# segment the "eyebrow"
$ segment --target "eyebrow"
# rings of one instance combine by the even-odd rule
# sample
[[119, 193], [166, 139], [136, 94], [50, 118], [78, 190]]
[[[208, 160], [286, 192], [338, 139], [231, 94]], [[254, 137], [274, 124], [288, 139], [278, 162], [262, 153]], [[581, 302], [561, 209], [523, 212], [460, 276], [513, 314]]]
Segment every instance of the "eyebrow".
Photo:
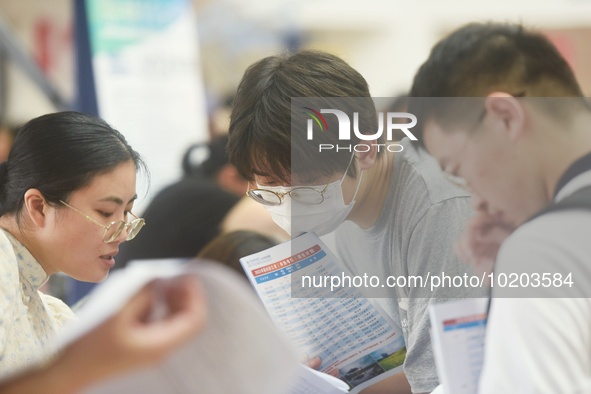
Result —
[[[119, 205], [123, 205], [125, 203], [124, 202], [121, 198], [114, 196], [109, 196], [99, 200], [99, 201], [104, 202], [113, 202]], [[127, 203], [128, 204], [136, 200], [137, 198], [137, 194], [133, 196]]]

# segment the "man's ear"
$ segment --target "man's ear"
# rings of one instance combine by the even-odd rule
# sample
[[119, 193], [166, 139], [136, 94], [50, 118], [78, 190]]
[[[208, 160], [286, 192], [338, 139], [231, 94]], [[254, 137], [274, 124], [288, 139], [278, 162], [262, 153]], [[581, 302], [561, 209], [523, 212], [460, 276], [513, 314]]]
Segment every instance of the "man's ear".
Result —
[[[376, 139], [371, 141], [364, 141], [363, 144], [369, 146], [369, 150], [362, 152], [355, 152], [355, 157], [357, 162], [357, 166], [359, 170], [366, 170], [372, 167], [375, 163], [377, 156], [378, 148], [377, 144], [379, 143]], [[385, 150], [385, 146], [379, 147]]]
[[37, 189], [30, 189], [25, 192], [24, 197], [24, 211], [29, 217], [31, 221], [35, 226], [39, 228], [43, 228], [46, 224], [47, 214], [47, 210], [48, 206], [44, 197], [42, 193]]
[[507, 132], [510, 139], [516, 139], [522, 136], [525, 128], [526, 120], [526, 112], [522, 101], [506, 93], [499, 92], [495, 92], [486, 97], [484, 105], [486, 110], [492, 117], [492, 121], [497, 123], [498, 126], [501, 126], [504, 131]]

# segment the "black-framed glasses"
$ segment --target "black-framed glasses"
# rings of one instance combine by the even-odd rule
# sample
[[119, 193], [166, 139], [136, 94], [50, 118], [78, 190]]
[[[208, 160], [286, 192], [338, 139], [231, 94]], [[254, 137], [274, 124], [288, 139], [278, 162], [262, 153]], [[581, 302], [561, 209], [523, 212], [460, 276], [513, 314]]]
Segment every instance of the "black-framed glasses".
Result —
[[321, 204], [324, 200], [324, 195], [331, 181], [330, 179], [322, 190], [312, 187], [306, 186], [290, 188], [288, 191], [283, 192], [260, 188], [254, 189], [250, 189], [250, 183], [246, 192], [246, 195], [261, 204], [269, 206], [277, 206], [283, 203], [285, 196], [289, 196], [296, 202], [306, 205], [316, 205]]
[[104, 225], [65, 202], [60, 199], [60, 203], [73, 210], [88, 220], [104, 229], [102, 240], [105, 243], [110, 243], [116, 240], [124, 229], [127, 233], [126, 242], [135, 238], [145, 224], [145, 220], [136, 216], [131, 212], [128, 213], [135, 218], [131, 222], [121, 221], [116, 221], [112, 222], [107, 225]]

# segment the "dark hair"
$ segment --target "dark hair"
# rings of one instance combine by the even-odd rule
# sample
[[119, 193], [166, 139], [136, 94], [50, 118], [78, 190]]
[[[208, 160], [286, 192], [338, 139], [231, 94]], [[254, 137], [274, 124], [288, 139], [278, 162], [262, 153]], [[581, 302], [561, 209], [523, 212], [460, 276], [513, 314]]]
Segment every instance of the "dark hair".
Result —
[[200, 178], [214, 179], [222, 168], [228, 164], [228, 157], [226, 147], [228, 140], [227, 134], [214, 137], [210, 142], [195, 144], [190, 146], [185, 153], [182, 160], [182, 165], [184, 176]]
[[[418, 117], [419, 124], [412, 130], [420, 134], [424, 120], [434, 116], [440, 121], [455, 121], [464, 114], [471, 112], [470, 103], [476, 106], [479, 100], [433, 100], [428, 98], [451, 97], [485, 97], [493, 91], [501, 91], [515, 95], [520, 94], [529, 97], [583, 97], [582, 92], [569, 65], [549, 40], [540, 33], [526, 30], [523, 26], [516, 24], [492, 23], [473, 23], [462, 27], [452, 33], [434, 46], [427, 60], [419, 69], [415, 76], [410, 94], [409, 112]], [[555, 100], [550, 107], [556, 108], [557, 102], [573, 102], [573, 100]]]
[[[339, 143], [335, 132], [318, 133], [313, 145], [305, 139], [307, 116], [301, 111], [292, 111], [292, 98], [313, 98], [317, 108], [338, 108], [347, 113], [359, 112], [359, 124], [374, 132], [377, 128], [377, 115], [366, 80], [355, 70], [339, 57], [321, 51], [303, 51], [293, 54], [267, 57], [250, 66], [245, 73], [238, 88], [231, 115], [228, 148], [229, 159], [245, 179], [252, 180], [254, 174], [267, 175], [289, 182], [291, 173], [311, 179], [317, 176], [330, 175], [345, 169], [349, 163], [352, 153], [347, 151], [335, 152], [326, 151], [318, 153], [318, 143]], [[354, 108], [342, 109], [342, 101], [334, 98], [362, 98], [362, 106], [356, 100]], [[335, 116], [327, 116], [328, 128], [338, 129]], [[348, 173], [355, 177], [356, 171], [354, 163]], [[350, 142], [354, 144], [359, 140], [354, 135]], [[303, 132], [293, 132], [297, 129]]]
[[60, 200], [67, 201], [71, 193], [89, 184], [96, 175], [108, 172], [121, 163], [132, 161], [137, 168], [147, 169], [138, 153], [133, 150], [121, 134], [99, 118], [75, 112], [60, 112], [37, 117], [20, 127], [7, 161], [0, 164], [0, 215], [15, 213], [18, 222], [24, 201], [23, 197], [26, 191], [33, 188], [38, 189], [45, 197], [48, 203], [58, 204]]
[[271, 238], [254, 231], [240, 230], [221, 234], [209, 242], [199, 253], [197, 257], [216, 261], [224, 264], [232, 268], [244, 276], [244, 272], [239, 261], [240, 258], [262, 251], [278, 244]]

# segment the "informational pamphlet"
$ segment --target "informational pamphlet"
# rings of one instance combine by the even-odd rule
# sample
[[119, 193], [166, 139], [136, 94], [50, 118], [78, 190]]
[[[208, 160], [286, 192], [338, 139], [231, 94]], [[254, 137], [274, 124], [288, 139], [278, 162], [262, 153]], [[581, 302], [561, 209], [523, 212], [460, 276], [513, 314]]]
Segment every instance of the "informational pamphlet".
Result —
[[344, 269], [335, 257], [316, 235], [307, 233], [292, 240], [255, 254], [242, 258], [241, 263], [273, 321], [295, 347], [301, 351], [301, 357], [312, 359], [318, 357], [322, 360], [321, 371], [339, 378], [350, 386], [352, 394], [358, 392], [384, 378], [402, 371], [402, 366], [406, 353], [402, 331], [377, 304], [363, 297], [359, 290], [352, 287], [317, 286], [318, 280], [329, 276], [342, 274]]
[[452, 302], [430, 305], [429, 311], [432, 327], [432, 344], [435, 356], [442, 392], [448, 394], [476, 394], [478, 390], [478, 383], [483, 361], [485, 333], [487, 314], [488, 298], [472, 298]]

